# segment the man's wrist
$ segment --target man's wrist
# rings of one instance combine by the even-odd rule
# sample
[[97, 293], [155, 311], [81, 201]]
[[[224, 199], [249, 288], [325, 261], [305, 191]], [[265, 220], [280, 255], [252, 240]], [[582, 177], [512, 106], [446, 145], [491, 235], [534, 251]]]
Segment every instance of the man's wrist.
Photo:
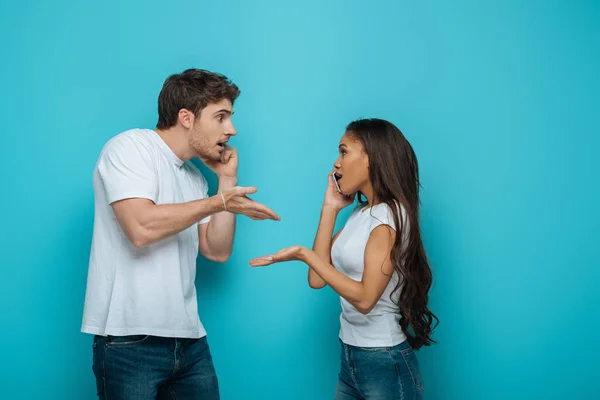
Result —
[[208, 199], [211, 203], [211, 207], [210, 207], [212, 211], [211, 214], [215, 214], [224, 211], [226, 211], [226, 202], [224, 201], [220, 191], [218, 191], [215, 195], [208, 198]]
[[218, 179], [218, 184], [219, 190], [226, 190], [231, 188], [237, 186], [237, 181], [238, 183], [237, 177], [223, 177], [219, 176]]

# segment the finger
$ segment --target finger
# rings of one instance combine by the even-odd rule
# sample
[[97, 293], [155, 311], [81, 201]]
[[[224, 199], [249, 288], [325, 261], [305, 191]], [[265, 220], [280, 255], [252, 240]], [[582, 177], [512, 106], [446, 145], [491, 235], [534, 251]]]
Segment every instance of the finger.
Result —
[[281, 219], [279, 216], [275, 215], [275, 216], [271, 213], [264, 212], [250, 209], [251, 210], [246, 210], [239, 212], [242, 214], [252, 219], [257, 220], [271, 220], [280, 221]]
[[256, 193], [258, 189], [255, 187], [236, 187], [235, 190], [235, 195], [240, 196], [252, 194]]
[[272, 220], [280, 221], [281, 219], [278, 215], [277, 213], [276, 213], [268, 207], [260, 203], [250, 200], [252, 203], [252, 210], [262, 215], [266, 215], [269, 219], [274, 219]]
[[266, 215], [262, 214], [257, 214], [253, 216], [250, 216], [251, 219], [258, 221], [266, 220], [270, 219], [270, 217]]
[[273, 261], [273, 257], [271, 256], [264, 256], [260, 257], [257, 257], [252, 259], [251, 262], [268, 262]]
[[271, 219], [271, 216], [265, 213], [259, 211], [253, 210], [248, 210], [240, 212], [244, 215], [252, 219], [256, 220], [260, 220]]
[[226, 150], [232, 153], [233, 156], [237, 155], [237, 149], [235, 147], [228, 145], [230, 144], [225, 144], [225, 150]]
[[223, 152], [222, 150], [220, 162], [223, 164], [227, 164], [227, 161], [228, 163], [230, 157], [230, 153], [228, 150], [224, 150]]
[[226, 164], [234, 157], [235, 157], [235, 152], [232, 147], [227, 146], [221, 155], [221, 163]]
[[235, 147], [228, 146], [229, 154], [229, 159], [236, 158], [237, 158], [238, 154], [237, 149], [233, 148]]
[[257, 262], [251, 263], [249, 264], [253, 267], [262, 267], [272, 265], [273, 263], [268, 262], [270, 263], [259, 261], [261, 262]]
[[244, 215], [253, 220], [257, 220], [256, 221], [271, 219], [268, 215], [256, 213], [249, 212], [245, 212], [241, 214]]
[[272, 257], [262, 257], [260, 258], [256, 258], [250, 261], [250, 265], [253, 266], [266, 266], [274, 263], [274, 261]]
[[257, 267], [270, 265], [271, 264], [263, 260], [251, 260], [249, 264], [253, 267]]
[[329, 180], [328, 179], [329, 185], [336, 187], [335, 186], [335, 184], [333, 176], [336, 172], [336, 171], [334, 168], [329, 174], [328, 176]]

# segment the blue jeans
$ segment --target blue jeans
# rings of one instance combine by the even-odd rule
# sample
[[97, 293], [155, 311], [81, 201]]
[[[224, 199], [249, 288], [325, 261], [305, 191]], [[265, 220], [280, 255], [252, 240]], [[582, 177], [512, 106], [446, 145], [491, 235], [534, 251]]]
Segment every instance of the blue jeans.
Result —
[[219, 400], [218, 381], [206, 337], [199, 339], [187, 339], [165, 338], [142, 335], [114, 337], [95, 336], [93, 344], [93, 371], [96, 377], [97, 391], [100, 400], [177, 400], [196, 399]]
[[362, 399], [367, 400], [421, 400], [423, 395], [423, 382], [417, 358], [407, 341], [406, 341], [398, 345], [391, 347], [384, 347], [364, 348], [352, 346], [342, 343], [341, 362], [341, 370], [334, 400]]

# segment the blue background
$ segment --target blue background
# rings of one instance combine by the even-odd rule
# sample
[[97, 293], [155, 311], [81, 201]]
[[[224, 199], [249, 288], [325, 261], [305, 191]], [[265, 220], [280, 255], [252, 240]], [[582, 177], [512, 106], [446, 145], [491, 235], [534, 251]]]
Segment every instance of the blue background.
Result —
[[91, 360], [91, 338], [80, 331], [93, 219], [92, 171], [100, 149], [109, 138], [132, 127], [155, 127], [157, 95], [166, 76], [192, 66], [224, 72], [242, 88], [234, 119], [239, 134], [231, 143], [240, 150], [240, 184], [259, 187], [254, 199], [267, 203], [284, 218], [280, 223], [240, 219], [234, 255], [224, 266], [199, 260], [198, 286], [201, 317], [208, 331], [224, 399], [332, 399], [338, 371], [338, 296], [331, 290], [312, 291], [306, 284], [306, 266], [296, 262], [253, 271], [247, 263], [253, 257], [293, 244], [312, 244], [327, 176], [336, 157], [336, 146], [347, 122], [360, 117], [388, 118], [401, 128], [419, 155], [422, 177], [422, 229], [435, 276], [430, 305], [442, 321], [434, 336], [440, 344], [417, 353], [426, 379], [426, 399], [591, 399], [600, 392], [599, 355], [599, 205], [600, 15], [599, 2], [589, 1], [305, 1], [286, 4], [278, 1], [140, 1], [1, 1], [0, 6], [0, 134], [2, 193], [0, 374], [2, 399], [95, 399]]

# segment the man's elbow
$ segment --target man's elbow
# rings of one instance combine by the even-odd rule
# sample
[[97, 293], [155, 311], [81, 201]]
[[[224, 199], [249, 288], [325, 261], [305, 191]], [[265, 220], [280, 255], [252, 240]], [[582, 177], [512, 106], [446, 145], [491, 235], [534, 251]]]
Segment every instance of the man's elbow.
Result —
[[210, 261], [220, 263], [224, 263], [228, 261], [231, 255], [231, 253], [224, 253], [220, 254], [208, 254], [204, 257]]
[[154, 241], [150, 232], [145, 229], [141, 227], [139, 227], [129, 231], [126, 235], [132, 244], [136, 249], [141, 249], [146, 247], [153, 243]]
[[215, 256], [211, 261], [213, 261], [219, 263], [224, 263], [228, 261], [230, 257], [230, 255], [228, 254], [224, 255]]

